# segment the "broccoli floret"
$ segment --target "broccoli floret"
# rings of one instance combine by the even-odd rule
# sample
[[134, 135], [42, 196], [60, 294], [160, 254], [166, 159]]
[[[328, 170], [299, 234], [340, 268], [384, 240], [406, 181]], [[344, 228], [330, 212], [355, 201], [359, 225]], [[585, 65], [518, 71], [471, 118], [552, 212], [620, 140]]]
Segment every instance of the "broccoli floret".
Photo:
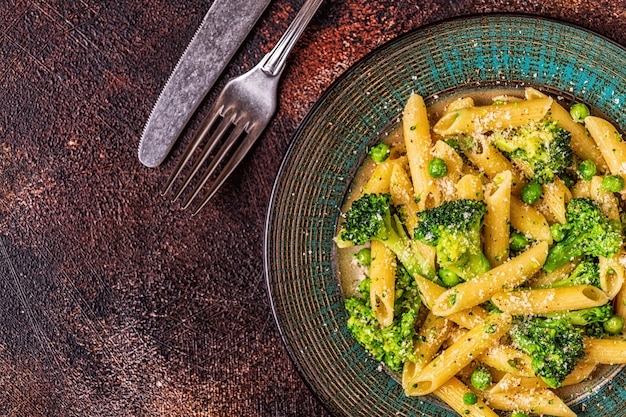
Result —
[[542, 121], [528, 125], [496, 132], [492, 136], [492, 142], [494, 146], [521, 164], [527, 166], [531, 173], [531, 179], [541, 184], [553, 182], [554, 177], [564, 173], [567, 168], [573, 165], [573, 152], [570, 146], [571, 138], [571, 133], [560, 127], [554, 121]]
[[345, 305], [349, 315], [347, 326], [354, 338], [379, 361], [388, 366], [391, 370], [400, 371], [405, 360], [416, 361], [413, 345], [415, 333], [415, 322], [419, 312], [420, 300], [415, 280], [402, 269], [398, 269], [395, 288], [396, 298], [394, 305], [394, 318], [392, 324], [384, 328], [381, 327], [372, 310], [370, 303], [370, 279], [366, 278], [359, 286], [360, 296], [356, 296], [346, 299]]
[[531, 365], [534, 372], [539, 377], [549, 386], [553, 388], [559, 388], [563, 381], [572, 371], [580, 359], [584, 358], [585, 354], [583, 340], [583, 331], [569, 324], [565, 319], [546, 319], [538, 317], [529, 317], [516, 320], [509, 333], [514, 344], [521, 350], [532, 357]]
[[435, 278], [435, 272], [430, 264], [407, 234], [401, 221], [392, 203], [390, 194], [365, 194], [353, 202], [350, 208], [345, 214], [345, 221], [340, 235], [340, 239], [351, 242], [357, 245], [361, 245], [373, 240], [377, 240], [383, 243], [395, 254], [402, 265], [412, 276], [417, 273], [430, 279]]
[[543, 267], [546, 272], [552, 272], [566, 263], [582, 255], [599, 256], [608, 258], [617, 253], [622, 244], [621, 226], [619, 222], [611, 221], [604, 215], [594, 201], [588, 198], [574, 198], [567, 204], [566, 223], [562, 225], [560, 231], [564, 233], [564, 238], [550, 248], [546, 261]]
[[550, 313], [542, 315], [547, 318], [561, 319], [573, 326], [585, 326], [596, 323], [603, 323], [608, 320], [613, 316], [613, 309], [611, 304], [609, 303], [600, 306], [578, 310]]
[[575, 268], [569, 276], [560, 280], [554, 282], [546, 286], [548, 288], [554, 288], [578, 285], [591, 285], [600, 288], [600, 279], [599, 264], [596, 258], [590, 257], [585, 257]]
[[419, 221], [414, 232], [415, 238], [431, 246], [435, 247], [438, 265], [442, 268], [453, 272], [465, 280], [490, 270], [490, 264], [483, 252], [481, 245], [481, 235], [480, 231], [486, 211], [486, 204], [482, 201], [463, 199], [461, 200], [447, 201], [439, 206], [418, 213]]

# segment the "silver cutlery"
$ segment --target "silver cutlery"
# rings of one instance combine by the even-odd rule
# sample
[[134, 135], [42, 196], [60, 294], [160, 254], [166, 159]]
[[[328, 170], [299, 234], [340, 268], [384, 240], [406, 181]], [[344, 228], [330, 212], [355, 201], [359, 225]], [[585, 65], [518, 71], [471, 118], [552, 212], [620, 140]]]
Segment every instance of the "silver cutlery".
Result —
[[271, 0], [215, 0], [207, 12], [202, 22], [174, 69], [158, 98], [143, 131], [138, 150], [138, 158], [146, 167], [156, 167], [162, 163], [192, 116], [249, 33]]
[[[203, 120], [170, 176], [162, 192], [163, 196], [170, 191], [180, 177], [182, 182], [175, 193], [172, 201], [178, 200], [192, 183], [194, 184], [182, 204], [183, 209], [187, 209], [198, 196], [199, 200], [193, 213], [195, 215], [205, 206], [241, 162], [269, 123], [276, 110], [277, 104], [277, 87], [288, 55], [319, 7], [323, 0], [307, 0], [291, 24], [275, 46], [257, 65], [248, 72], [229, 81]], [[195, 161], [185, 176], [182, 172], [197, 152]], [[207, 185], [202, 196], [199, 195]], [[196, 178], [201, 171], [201, 176]]]

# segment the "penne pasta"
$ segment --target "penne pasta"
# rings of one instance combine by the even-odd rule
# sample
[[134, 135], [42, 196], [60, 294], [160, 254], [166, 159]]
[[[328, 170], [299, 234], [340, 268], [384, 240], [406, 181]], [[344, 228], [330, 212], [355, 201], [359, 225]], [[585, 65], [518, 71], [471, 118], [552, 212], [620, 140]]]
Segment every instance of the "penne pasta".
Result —
[[596, 307], [606, 304], [609, 300], [605, 293], [596, 287], [589, 285], [577, 285], [557, 288], [536, 288], [524, 290], [504, 292], [496, 294], [492, 297], [491, 301], [501, 310], [513, 315], [532, 315], [558, 312]]
[[478, 417], [497, 417], [498, 415], [489, 407], [485, 403], [480, 397], [477, 398], [477, 402], [474, 404], [466, 404], [463, 399], [465, 394], [472, 391], [456, 377], [452, 377], [440, 387], [434, 391], [434, 395], [438, 397], [456, 411], [463, 416]]
[[382, 243], [375, 240], [371, 242], [371, 253], [372, 259], [370, 267], [370, 276], [371, 280], [370, 289], [370, 303], [375, 316], [382, 327], [387, 327], [392, 323], [394, 314], [395, 285], [396, 273], [396, 255]]
[[488, 391], [484, 393], [488, 403], [493, 409], [508, 411], [522, 411], [527, 413], [548, 415], [560, 417], [576, 417], [576, 414], [552, 391], [548, 389], [534, 389], [526, 390], [518, 389], [510, 391], [494, 393]]
[[447, 113], [434, 125], [433, 131], [441, 136], [468, 133], [482, 133], [495, 130], [501, 130], [521, 126], [541, 120], [547, 113], [553, 101], [550, 97], [536, 99], [475, 107], [461, 108]]
[[431, 149], [433, 145], [432, 139], [430, 135], [430, 126], [427, 115], [426, 106], [422, 97], [416, 94], [412, 94], [409, 98], [405, 106], [403, 114], [403, 129], [409, 168], [413, 184], [413, 188], [416, 196], [420, 201], [420, 210], [432, 203], [431, 198], [435, 200], [435, 205], [442, 200], [438, 194], [433, 180], [428, 173], [428, 164], [432, 157], [432, 153]]
[[553, 271], [549, 273], [542, 270], [540, 273], [528, 281], [527, 283], [529, 287], [537, 287], [548, 286], [553, 283], [568, 277], [578, 264], [578, 259], [573, 261], [569, 262]]
[[413, 378], [408, 381], [405, 391], [408, 395], [425, 395], [433, 392], [470, 363], [491, 345], [502, 337], [509, 329], [511, 322], [511, 316], [507, 314], [492, 314], [482, 323], [468, 331], [464, 336], [435, 358], [420, 372]]
[[[606, 163], [601, 153], [592, 138], [588, 135], [586, 130], [583, 125], [573, 120], [568, 110], [561, 106], [557, 101], [553, 101], [549, 111], [546, 116], [547, 120], [556, 121], [557, 125], [563, 128], [571, 133], [571, 147], [575, 154], [582, 160], [590, 160], [594, 162], [601, 172], [605, 172], [607, 169]], [[525, 88], [525, 95], [527, 99], [544, 98], [548, 96], [531, 87]]]
[[448, 320], [429, 313], [424, 321], [416, 338], [414, 345], [416, 362], [408, 361], [404, 363], [402, 374], [402, 385], [405, 390], [410, 381], [433, 359], [444, 342], [448, 337], [454, 325]]
[[[351, 203], [364, 194], [390, 194], [391, 208], [386, 196], [370, 196], [337, 227], [350, 228], [355, 241], [366, 245], [343, 249], [354, 244], [336, 238], [339, 270], [349, 272], [348, 326], [355, 338], [390, 369], [401, 373], [402, 389], [407, 396], [435, 395], [461, 415], [493, 417], [515, 411], [556, 416], [576, 416], [553, 388], [575, 385], [592, 377], [596, 365], [626, 364], [626, 341], [619, 318], [613, 317], [605, 323], [584, 324], [592, 307], [603, 315], [617, 314], [626, 320], [626, 251], [615, 229], [625, 216], [626, 190], [618, 191], [619, 181], [607, 184], [606, 175], [619, 175], [626, 179], [626, 148], [616, 127], [606, 120], [590, 115], [583, 124], [574, 121], [566, 108], [535, 88], [525, 88], [523, 98], [505, 93], [493, 98], [490, 105], [477, 105], [471, 95], [455, 99], [442, 111], [439, 105], [427, 110], [422, 96], [413, 93], [406, 102], [402, 122], [384, 140], [392, 149], [384, 162], [367, 162], [347, 201]], [[556, 241], [568, 243], [579, 234], [576, 215], [598, 220], [599, 228], [608, 225], [605, 253], [618, 253], [606, 259], [592, 251], [593, 244], [580, 244], [584, 249], [571, 258], [559, 257], [563, 244], [550, 253]], [[405, 273], [415, 260], [430, 267], [428, 277]], [[531, 196], [522, 189], [530, 182], [541, 184], [541, 198]], [[420, 249], [406, 258], [406, 245]], [[371, 257], [358, 253], [369, 246]], [[607, 337], [589, 338], [593, 334], [603, 334], [604, 327]], [[579, 163], [585, 160], [594, 162], [598, 171], [591, 165]], [[443, 160], [444, 164], [430, 164], [434, 158]], [[591, 199], [594, 205], [572, 199]]]
[[403, 166], [406, 164], [406, 157], [402, 157], [397, 159], [388, 159], [383, 162], [376, 165], [369, 179], [363, 187], [362, 192], [364, 194], [372, 193], [373, 194], [380, 194], [389, 193], [390, 181], [393, 170], [396, 165]]
[[[488, 317], [488, 312], [480, 306], [475, 306], [450, 315], [446, 318], [464, 328], [469, 329], [474, 327], [483, 322]], [[428, 308], [432, 310], [432, 306], [435, 302], [437, 298], [441, 296], [446, 290], [442, 287], [431, 281], [421, 276], [417, 275], [416, 280], [423, 302]]]
[[393, 204], [398, 207], [402, 207], [404, 216], [408, 231], [411, 236], [413, 235], [413, 231], [417, 223], [417, 213], [419, 209], [415, 200], [413, 188], [411, 181], [405, 168], [396, 163], [390, 173], [389, 184], [389, 190]]
[[457, 191], [457, 199], [464, 199], [483, 200], [484, 198], [483, 184], [480, 176], [472, 174], [467, 174], [460, 178], [456, 185]]
[[446, 107], [444, 114], [451, 113], [457, 110], [462, 109], [474, 107], [475, 105], [474, 101], [472, 97], [461, 97], [455, 100]]
[[[475, 165], [480, 171], [485, 173], [489, 178], [493, 178], [501, 172], [509, 170], [514, 172], [513, 164], [506, 157], [490, 144], [483, 140], [478, 139], [474, 145], [470, 147], [463, 147], [463, 152], [471, 163]], [[516, 185], [521, 182], [516, 175], [514, 181]]]
[[549, 225], [544, 215], [533, 207], [512, 196], [510, 200], [511, 207], [510, 216], [511, 226], [533, 239], [546, 242], [552, 245], [553, 240]]
[[585, 340], [585, 356], [587, 360], [600, 364], [612, 365], [619, 364], [626, 364], [626, 340], [600, 339], [590, 338]]
[[546, 242], [541, 242], [518, 256], [492, 269], [486, 273], [478, 276], [469, 281], [460, 284], [446, 291], [437, 299], [431, 309], [436, 315], [446, 316], [471, 307], [476, 306], [490, 299], [494, 295], [504, 289], [512, 289], [518, 286], [537, 272], [543, 264], [547, 256], [548, 246]]
[[599, 257], [600, 286], [610, 300], [614, 299], [622, 289], [625, 279], [625, 273], [624, 266], [618, 261], [622, 253], [619, 253], [610, 258]]
[[507, 170], [497, 175], [487, 187], [484, 199], [487, 205], [487, 214], [485, 215], [483, 231], [484, 251], [492, 266], [497, 266], [502, 264], [508, 257], [509, 250], [510, 224], [510, 205], [512, 182], [512, 172]]
[[587, 116], [584, 121], [586, 127], [605, 160], [611, 174], [624, 176], [626, 173], [626, 144], [622, 139], [621, 135], [615, 127], [608, 121], [596, 116]]
[[[527, 390], [534, 389], [546, 389], [550, 387], [539, 377], [533, 376], [518, 376], [512, 373], [506, 373], [491, 389], [491, 393], [501, 393], [513, 391], [519, 389]], [[584, 360], [579, 362], [571, 373], [564, 379], [562, 386], [570, 386], [581, 382], [587, 379], [596, 367], [596, 363], [588, 360]]]
[[552, 183], [543, 184], [543, 199], [545, 204], [556, 221], [562, 224], [566, 223], [566, 205], [572, 197], [570, 190], [565, 185], [561, 179], [557, 177]]
[[602, 185], [603, 177], [595, 176], [589, 182], [589, 195], [588, 197], [595, 201], [605, 216], [612, 220], [620, 221], [620, 215], [619, 211], [618, 200], [614, 193], [606, 190]]
[[482, 363], [494, 369], [517, 376], [530, 377], [535, 377], [531, 364], [532, 360], [528, 355], [509, 345], [501, 344], [495, 344], [486, 350], [477, 360]]

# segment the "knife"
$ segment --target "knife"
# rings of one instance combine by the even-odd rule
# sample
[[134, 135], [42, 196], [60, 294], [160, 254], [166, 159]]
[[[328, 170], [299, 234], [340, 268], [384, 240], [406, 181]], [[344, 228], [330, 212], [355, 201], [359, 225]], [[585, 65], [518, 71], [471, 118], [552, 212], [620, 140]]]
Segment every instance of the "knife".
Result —
[[170, 76], [155, 105], [144, 128], [138, 151], [139, 160], [147, 167], [155, 167], [161, 164], [192, 116], [258, 20], [271, 0], [215, 0], [209, 9], [202, 22]]

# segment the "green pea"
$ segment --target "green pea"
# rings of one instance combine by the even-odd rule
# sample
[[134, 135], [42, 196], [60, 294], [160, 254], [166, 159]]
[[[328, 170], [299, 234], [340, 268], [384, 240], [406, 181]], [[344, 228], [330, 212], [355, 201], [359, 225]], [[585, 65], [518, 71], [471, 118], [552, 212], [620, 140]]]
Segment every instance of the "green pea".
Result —
[[584, 160], [579, 164], [578, 171], [579, 176], [584, 180], [588, 181], [592, 179], [596, 175], [597, 171], [596, 165], [593, 161], [589, 160]]
[[471, 392], [468, 392], [463, 395], [463, 403], [466, 405], [475, 405], [478, 401], [478, 397], [475, 393]]
[[446, 287], [452, 287], [459, 284], [461, 281], [460, 277], [457, 274], [450, 270], [444, 268], [440, 268], [442, 269], [439, 269], [438, 274], [443, 283]]
[[617, 192], [621, 191], [624, 187], [624, 180], [621, 176], [617, 175], [610, 175], [604, 177], [602, 181], [602, 187], [606, 190], [612, 192]]
[[574, 121], [581, 123], [585, 120], [584, 119], [590, 115], [590, 110], [588, 106], [583, 103], [576, 103], [570, 107], [570, 114]]
[[389, 157], [390, 153], [390, 146], [387, 144], [382, 142], [371, 148], [369, 154], [373, 161], [377, 163], [380, 163], [384, 161]]
[[370, 248], [364, 248], [360, 250], [354, 255], [354, 256], [357, 261], [360, 265], [366, 266], [370, 265], [372, 260]]
[[525, 185], [522, 189], [521, 196], [523, 201], [528, 204], [533, 204], [539, 200], [542, 194], [542, 187], [539, 183], [532, 181]]
[[563, 240], [565, 238], [566, 232], [565, 228], [562, 224], [558, 223], [554, 223], [554, 224], [550, 226], [550, 230], [551, 234], [552, 237], [555, 242], [559, 242]]
[[528, 245], [529, 242], [527, 237], [522, 233], [516, 232], [512, 232], [510, 238], [510, 249], [513, 251], [521, 251], [525, 249]]
[[428, 171], [430, 176], [434, 178], [440, 178], [446, 175], [448, 170], [446, 163], [443, 159], [439, 158], [433, 158], [428, 165]]
[[480, 367], [474, 370], [471, 375], [470, 381], [473, 386], [479, 390], [483, 390], [488, 389], [492, 382], [492, 376], [490, 372], [486, 368]]
[[621, 316], [617, 315], [613, 315], [612, 317], [603, 323], [604, 330], [608, 333], [615, 335], [615, 334], [619, 334], [623, 331], [624, 325], [624, 320]]
[[529, 417], [528, 414], [525, 413], [521, 411], [515, 411], [511, 413], [511, 417]]

